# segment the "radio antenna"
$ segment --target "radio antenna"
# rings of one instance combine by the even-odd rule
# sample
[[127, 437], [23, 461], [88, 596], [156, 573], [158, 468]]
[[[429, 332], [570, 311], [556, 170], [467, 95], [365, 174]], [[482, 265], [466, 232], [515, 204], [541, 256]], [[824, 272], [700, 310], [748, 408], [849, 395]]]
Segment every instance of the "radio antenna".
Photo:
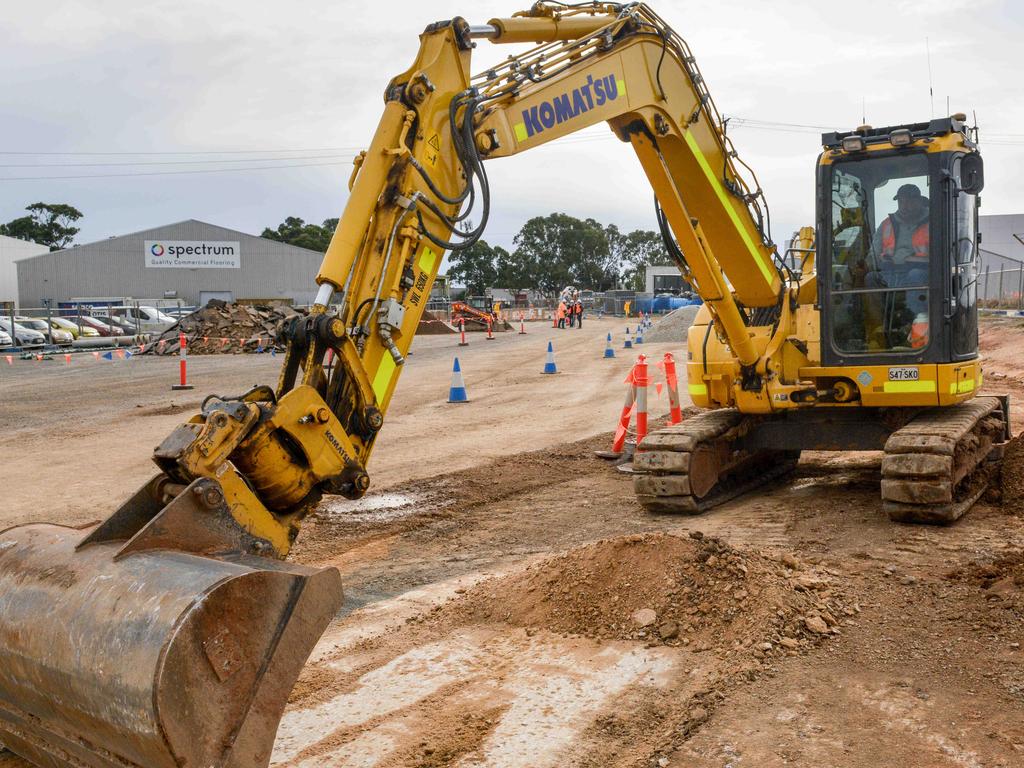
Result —
[[928, 37], [926, 35], [926, 51], [928, 70], [929, 90], [931, 118], [934, 118], [934, 96], [933, 89], [932, 72], [930, 54], [930, 42]]

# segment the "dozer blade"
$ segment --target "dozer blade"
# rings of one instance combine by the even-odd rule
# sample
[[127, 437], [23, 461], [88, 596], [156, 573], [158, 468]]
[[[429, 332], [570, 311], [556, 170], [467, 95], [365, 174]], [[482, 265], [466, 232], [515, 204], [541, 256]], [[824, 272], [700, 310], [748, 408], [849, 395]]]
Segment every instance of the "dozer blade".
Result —
[[38, 766], [49, 768], [266, 768], [281, 715], [298, 673], [341, 602], [340, 578], [336, 569], [317, 570], [251, 555], [199, 555], [165, 549], [119, 552], [125, 541], [81, 541], [88, 532], [49, 524], [32, 524], [0, 532], [0, 743]]

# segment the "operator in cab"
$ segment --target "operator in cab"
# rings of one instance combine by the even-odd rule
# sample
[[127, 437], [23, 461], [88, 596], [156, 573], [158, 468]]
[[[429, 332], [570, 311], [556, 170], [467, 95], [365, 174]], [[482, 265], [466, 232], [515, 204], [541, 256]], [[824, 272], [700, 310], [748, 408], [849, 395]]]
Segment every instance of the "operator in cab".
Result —
[[894, 198], [897, 202], [898, 210], [885, 218], [876, 230], [873, 240], [873, 251], [878, 259], [879, 270], [868, 277], [872, 287], [922, 286], [927, 284], [929, 253], [929, 201], [914, 183], [900, 186]]
[[929, 201], [916, 184], [908, 183], [900, 186], [894, 198], [898, 209], [883, 220], [874, 234], [873, 251], [876, 257], [877, 270], [868, 274], [865, 283], [869, 288], [909, 288], [904, 297], [905, 305], [911, 317], [907, 343], [913, 348], [920, 349], [927, 346], [929, 334], [927, 292], [912, 290], [927, 286], [929, 275]]

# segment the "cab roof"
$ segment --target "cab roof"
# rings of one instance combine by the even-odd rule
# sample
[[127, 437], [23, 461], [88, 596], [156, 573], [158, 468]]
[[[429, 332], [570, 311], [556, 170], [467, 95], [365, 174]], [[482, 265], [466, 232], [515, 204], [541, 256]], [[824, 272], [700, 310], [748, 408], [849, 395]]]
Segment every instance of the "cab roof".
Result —
[[822, 144], [825, 149], [841, 149], [843, 138], [853, 136], [862, 136], [866, 144], [888, 143], [890, 134], [895, 130], [906, 129], [910, 131], [912, 136], [912, 142], [920, 139], [948, 135], [952, 133], [961, 133], [966, 136], [967, 127], [964, 121], [959, 119], [962, 115], [933, 119], [928, 122], [915, 123], [881, 127], [864, 126], [855, 130], [844, 132], [830, 132], [822, 134]]

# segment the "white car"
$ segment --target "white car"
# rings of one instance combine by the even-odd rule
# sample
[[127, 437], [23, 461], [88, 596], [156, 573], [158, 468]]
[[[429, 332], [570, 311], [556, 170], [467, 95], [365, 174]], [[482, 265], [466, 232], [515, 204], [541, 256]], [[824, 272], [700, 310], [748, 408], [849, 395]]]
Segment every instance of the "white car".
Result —
[[7, 331], [0, 330], [0, 348], [13, 346], [12, 338], [5, 332]]
[[47, 337], [39, 332], [21, 325], [15, 322], [12, 329], [12, 323], [10, 317], [2, 317], [0, 320], [0, 330], [5, 331], [7, 335], [13, 338], [16, 346], [23, 347], [33, 347], [44, 346], [47, 342]]

